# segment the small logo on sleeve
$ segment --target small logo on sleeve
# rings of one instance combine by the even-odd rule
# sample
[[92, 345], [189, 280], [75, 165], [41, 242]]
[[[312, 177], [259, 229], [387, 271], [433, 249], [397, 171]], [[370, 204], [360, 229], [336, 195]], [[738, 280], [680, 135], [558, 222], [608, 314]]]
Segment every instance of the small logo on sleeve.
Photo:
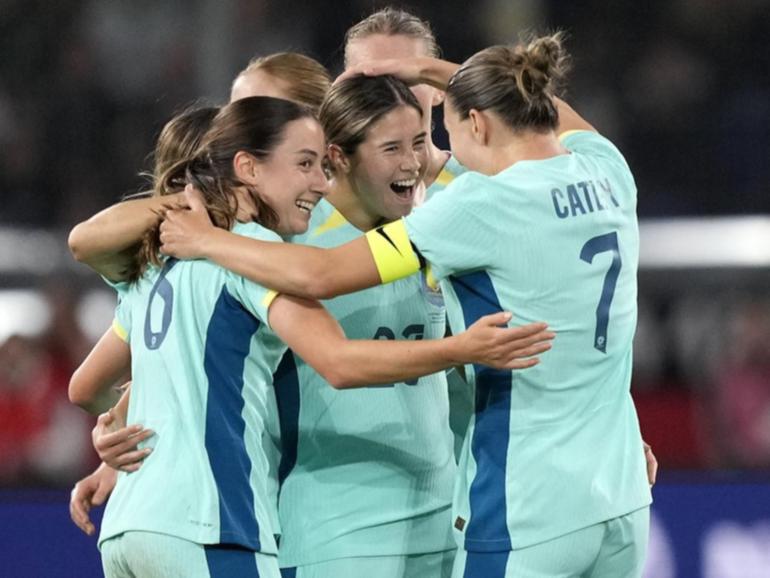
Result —
[[466, 524], [466, 520], [462, 517], [458, 516], [455, 521], [454, 526], [456, 529], [462, 532], [463, 531]]

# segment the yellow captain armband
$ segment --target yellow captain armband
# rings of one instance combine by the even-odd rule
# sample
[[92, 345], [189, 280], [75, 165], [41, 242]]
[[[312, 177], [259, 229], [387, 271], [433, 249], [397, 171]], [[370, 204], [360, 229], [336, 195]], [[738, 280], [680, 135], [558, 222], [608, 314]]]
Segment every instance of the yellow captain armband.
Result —
[[416, 273], [421, 269], [420, 261], [410, 242], [404, 221], [399, 220], [370, 231], [366, 233], [366, 238], [373, 256], [382, 283], [388, 283]]
[[128, 343], [129, 339], [128, 337], [128, 333], [124, 327], [120, 323], [116, 317], [112, 323], [112, 329], [115, 334], [124, 342]]

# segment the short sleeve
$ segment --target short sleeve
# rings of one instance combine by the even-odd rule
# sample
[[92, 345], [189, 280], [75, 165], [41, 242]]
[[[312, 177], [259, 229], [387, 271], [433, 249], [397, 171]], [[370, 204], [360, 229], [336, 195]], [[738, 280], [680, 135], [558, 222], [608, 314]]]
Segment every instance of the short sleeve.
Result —
[[609, 139], [593, 131], [579, 130], [563, 132], [559, 137], [565, 147], [571, 151], [601, 160], [606, 167], [613, 172], [615, 179], [624, 185], [624, 190], [631, 191], [635, 198], [636, 192], [636, 186], [628, 164], [621, 152]]
[[[276, 291], [269, 289], [236, 274], [228, 271], [226, 285], [228, 292], [240, 302], [250, 313], [269, 326], [268, 317], [269, 307], [278, 295]], [[233, 229], [234, 233], [262, 241], [277, 242], [283, 242], [282, 238], [274, 232], [255, 224], [239, 224]]]
[[468, 172], [454, 180], [439, 194], [404, 219], [409, 238], [429, 264], [436, 279], [441, 280], [449, 275], [489, 267], [494, 245], [494, 236], [489, 225], [489, 213], [495, 209], [489, 205], [491, 178], [474, 172]]
[[131, 328], [131, 319], [129, 303], [129, 296], [131, 283], [125, 281], [117, 282], [112, 281], [104, 277], [102, 277], [106, 284], [113, 288], [117, 293], [118, 302], [115, 311], [115, 315], [111, 327], [113, 332], [124, 342], [129, 343], [129, 339]]

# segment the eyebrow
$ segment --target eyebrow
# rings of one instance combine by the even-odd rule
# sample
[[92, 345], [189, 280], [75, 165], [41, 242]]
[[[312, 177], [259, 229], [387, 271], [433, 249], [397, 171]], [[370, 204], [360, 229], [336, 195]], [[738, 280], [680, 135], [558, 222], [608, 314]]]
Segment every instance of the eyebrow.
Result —
[[302, 149], [298, 151], [297, 150], [295, 154], [301, 155], [304, 154], [310, 155], [314, 157], [318, 157], [319, 155], [317, 152], [311, 149]]
[[421, 138], [426, 138], [427, 134], [427, 131], [424, 131], [414, 137], [413, 140], [413, 141]]

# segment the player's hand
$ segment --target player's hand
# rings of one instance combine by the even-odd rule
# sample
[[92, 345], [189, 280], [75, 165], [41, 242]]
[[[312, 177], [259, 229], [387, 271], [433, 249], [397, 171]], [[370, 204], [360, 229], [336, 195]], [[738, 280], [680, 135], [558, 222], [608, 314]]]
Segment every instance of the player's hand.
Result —
[[132, 472], [139, 469], [144, 459], [152, 452], [151, 448], [137, 449], [138, 444], [152, 436], [155, 432], [140, 425], [133, 425], [125, 427], [113, 408], [98, 417], [96, 426], [92, 429], [92, 439], [94, 447], [101, 460], [114, 469], [126, 472]]
[[519, 327], [509, 328], [504, 325], [513, 317], [510, 312], [500, 312], [482, 317], [464, 332], [456, 336], [462, 340], [464, 362], [476, 363], [500, 369], [525, 369], [538, 364], [540, 360], [537, 355], [550, 349], [555, 334], [549, 331], [546, 323], [534, 323]]
[[335, 84], [348, 78], [360, 75], [370, 76], [391, 75], [398, 78], [408, 85], [415, 85], [423, 82], [422, 75], [427, 62], [434, 60], [427, 57], [412, 57], [414, 58], [376, 60], [363, 62], [346, 70], [339, 76], [335, 80]]
[[90, 518], [90, 509], [94, 506], [100, 506], [104, 503], [113, 490], [117, 480], [117, 472], [103, 463], [94, 472], [76, 483], [71, 493], [69, 507], [71, 519], [83, 532], [90, 536], [94, 534], [95, 527]]
[[651, 446], [642, 440], [644, 451], [648, 481], [651, 488], [654, 485], [656, 481], [658, 466], [658, 462], [652, 451]]
[[171, 210], [166, 212], [160, 227], [161, 252], [166, 255], [182, 259], [192, 259], [204, 257], [203, 249], [206, 245], [206, 234], [211, 232], [214, 227], [199, 192], [190, 185], [187, 185], [184, 192], [184, 197], [189, 208], [182, 210]]

